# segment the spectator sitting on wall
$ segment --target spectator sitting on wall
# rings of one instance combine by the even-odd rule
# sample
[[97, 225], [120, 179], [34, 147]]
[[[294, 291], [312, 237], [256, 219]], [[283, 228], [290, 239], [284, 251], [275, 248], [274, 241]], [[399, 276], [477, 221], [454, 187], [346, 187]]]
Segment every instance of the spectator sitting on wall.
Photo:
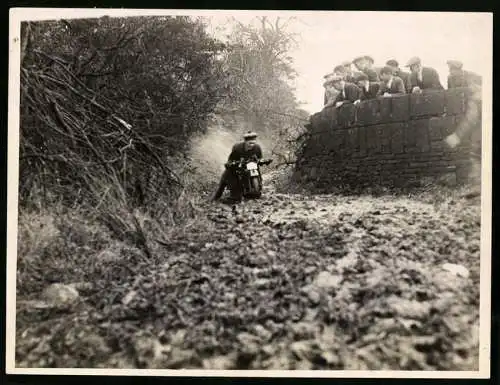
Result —
[[334, 69], [333, 71], [334, 75], [343, 77], [345, 81], [347, 73], [347, 72], [346, 68], [342, 65], [337, 65]]
[[481, 76], [475, 73], [468, 71], [463, 70], [463, 63], [459, 61], [455, 60], [448, 60], [447, 62], [449, 69], [450, 73], [447, 80], [448, 89], [463, 87], [473, 88], [474, 87], [481, 87], [482, 81]]
[[325, 107], [329, 107], [327, 106], [335, 105], [334, 104], [339, 93], [333, 86], [332, 77], [329, 77], [327, 81], [325, 81], [323, 85], [325, 89], [324, 106]]
[[441, 85], [438, 72], [434, 68], [428, 67], [424, 67], [422, 66], [420, 58], [416, 57], [412, 57], [408, 62], [406, 66], [410, 68], [411, 73], [410, 76], [410, 88], [412, 93], [419, 93], [424, 90], [442, 90], [445, 88]]
[[399, 68], [399, 64], [396, 60], [392, 59], [386, 62], [386, 66], [392, 68], [394, 77], [395, 76], [397, 76], [403, 80], [405, 87], [405, 88], [408, 93], [411, 92], [409, 78], [410, 77], [410, 73], [403, 71]]
[[380, 81], [380, 72], [382, 67], [374, 66], [374, 59], [370, 56], [365, 56], [368, 65], [367, 69], [372, 70], [376, 73], [378, 81]]
[[335, 89], [339, 92], [335, 100], [335, 106], [338, 107], [346, 103], [353, 103], [357, 102], [361, 99], [362, 93], [361, 89], [353, 83], [346, 82], [343, 77], [337, 76], [331, 80]]
[[377, 78], [380, 79], [380, 71], [382, 67], [375, 67], [374, 64], [374, 60], [371, 56], [367, 55], [365, 55], [366, 63], [367, 63], [367, 67], [369, 70], [373, 70], [377, 74]]
[[367, 75], [370, 82], [378, 82], [379, 80], [378, 76], [376, 72], [372, 67], [371, 69], [371, 58], [366, 56], [361, 56], [361, 57], [354, 58], [353, 63], [357, 69]]
[[329, 73], [324, 76], [324, 80], [323, 87], [325, 88], [324, 99], [324, 105], [326, 106], [330, 99], [335, 99], [337, 92], [333, 87], [330, 81], [335, 75], [333, 72]]
[[399, 77], [393, 75], [393, 70], [391, 67], [387, 66], [383, 68], [382, 67], [380, 76], [382, 81], [377, 96], [385, 96], [402, 95], [406, 93], [404, 84], [403, 80]]
[[367, 75], [363, 73], [362, 73], [356, 78], [356, 83], [361, 90], [361, 100], [366, 100], [373, 99], [376, 97], [380, 87], [380, 83], [373, 83], [375, 82], [370, 83]]
[[355, 81], [355, 76], [354, 76], [352, 71], [348, 69], [347, 68], [347, 67], [343, 65], [339, 65], [334, 68], [334, 74], [340, 76], [347, 82], [354, 83]]
[[344, 72], [346, 76], [346, 81], [348, 82], [355, 83], [358, 74], [355, 73], [352, 69], [352, 63], [349, 61], [344, 61], [341, 65], [343, 66], [345, 71]]

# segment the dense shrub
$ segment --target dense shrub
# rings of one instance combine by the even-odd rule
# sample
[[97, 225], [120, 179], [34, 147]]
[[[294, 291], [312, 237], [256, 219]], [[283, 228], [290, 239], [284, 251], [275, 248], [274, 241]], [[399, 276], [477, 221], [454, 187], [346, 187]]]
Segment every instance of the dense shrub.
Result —
[[21, 204], [33, 203], [32, 196], [40, 196], [46, 202], [54, 198], [98, 204], [106, 195], [131, 204], [148, 203], [148, 193], [152, 200], [159, 198], [157, 193], [172, 194], [180, 181], [170, 168], [167, 160], [186, 151], [191, 133], [204, 132], [211, 114], [225, 91], [225, 80], [218, 57], [224, 46], [207, 35], [203, 23], [184, 17], [151, 17], [105, 18], [31, 23], [23, 25], [23, 58], [21, 74], [21, 182], [20, 186]]

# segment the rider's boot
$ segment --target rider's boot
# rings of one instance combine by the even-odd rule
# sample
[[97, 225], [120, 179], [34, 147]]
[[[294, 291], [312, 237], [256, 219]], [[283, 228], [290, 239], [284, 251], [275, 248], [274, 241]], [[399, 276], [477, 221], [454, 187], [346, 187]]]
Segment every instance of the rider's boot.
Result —
[[228, 174], [227, 169], [222, 175], [217, 189], [210, 199], [213, 201], [219, 201], [222, 196], [226, 187], [228, 186]]

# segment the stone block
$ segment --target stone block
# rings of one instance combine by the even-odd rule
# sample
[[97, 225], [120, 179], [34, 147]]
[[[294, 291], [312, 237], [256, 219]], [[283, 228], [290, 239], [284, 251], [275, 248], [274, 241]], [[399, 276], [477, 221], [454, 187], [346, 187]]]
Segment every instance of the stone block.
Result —
[[455, 132], [458, 126], [459, 122], [463, 119], [463, 115], [456, 115], [454, 116], [447, 116], [448, 122], [447, 120], [446, 124], [443, 124], [441, 128], [443, 138], [445, 138], [449, 135]]
[[414, 143], [414, 147], [416, 147], [419, 152], [430, 152], [429, 127], [429, 123], [427, 119], [418, 119], [420, 120], [409, 121], [408, 133], [412, 134], [410, 143]]
[[403, 95], [399, 96], [391, 97], [391, 121], [396, 122], [408, 121], [410, 117], [410, 95]]
[[367, 127], [361, 126], [362, 127], [358, 127], [358, 132], [359, 148], [359, 152], [360, 156], [364, 156], [366, 155], [368, 151], [367, 136]]
[[404, 134], [407, 129], [407, 128], [404, 123], [393, 124], [391, 131], [391, 148], [393, 153], [395, 154], [399, 154], [404, 152]]
[[[416, 145], [416, 135], [417, 135], [414, 128], [416, 122], [418, 122], [419, 121], [415, 121], [410, 123], [405, 127], [403, 135], [403, 143], [405, 152], [412, 152], [408, 150], [415, 149]], [[425, 122], [427, 122], [426, 119]]]
[[455, 127], [455, 118], [452, 116], [444, 116], [440, 117], [431, 117], [429, 120], [429, 135], [431, 141], [439, 141], [443, 139], [447, 136], [447, 131], [448, 133], [450, 129], [454, 131]]
[[321, 124], [321, 123], [323, 112], [318, 112], [309, 117], [309, 122], [311, 126], [311, 129], [313, 129]]
[[380, 153], [381, 149], [380, 136], [380, 127], [378, 126], [367, 126], [366, 129], [367, 152], [367, 153], [371, 155]]
[[392, 97], [380, 97], [378, 98], [379, 104], [379, 122], [382, 123], [387, 123], [391, 121], [392, 103]]
[[356, 124], [362, 126], [373, 125], [379, 122], [379, 100], [375, 99], [371, 100], [367, 100], [360, 103], [356, 106]]
[[385, 125], [379, 127], [378, 133], [380, 146], [380, 150], [382, 154], [389, 154], [392, 152], [391, 149], [391, 142], [393, 125], [391, 124], [385, 124]]
[[426, 91], [421, 94], [411, 94], [410, 98], [410, 118], [412, 119], [419, 118], [427, 116], [431, 116], [442, 115], [444, 112], [445, 97], [444, 99], [445, 91]]
[[432, 141], [431, 139], [430, 147], [431, 146], [430, 150], [434, 153], [435, 153], [447, 150], [446, 149], [446, 145], [443, 140], [436, 141]]
[[332, 145], [331, 147], [335, 152], [341, 156], [345, 152], [346, 142], [345, 144], [346, 138], [346, 134], [345, 130], [340, 130], [340, 129], [332, 132], [333, 137], [331, 143], [332, 141]]
[[358, 133], [359, 131], [359, 127], [353, 127], [349, 129], [348, 129], [346, 133], [347, 137], [347, 145], [351, 150], [354, 153], [359, 152], [359, 137]]
[[456, 88], [452, 89], [445, 90], [445, 113], [448, 115], [456, 115], [465, 113], [466, 103], [466, 93], [464, 88]]
[[326, 123], [331, 129], [335, 129], [337, 125], [337, 108], [334, 106], [331, 106], [324, 108], [322, 112], [323, 118]]
[[318, 112], [310, 116], [309, 120], [311, 124], [312, 125], [314, 126], [319, 124], [320, 120], [321, 120], [322, 112]]
[[340, 128], [347, 128], [352, 126], [355, 124], [356, 116], [356, 111], [357, 107], [353, 104], [349, 103], [341, 106], [337, 109], [337, 126]]
[[312, 135], [320, 135], [323, 130], [324, 130], [325, 122], [323, 117], [321, 113], [319, 113], [312, 116], [311, 119], [310, 131]]

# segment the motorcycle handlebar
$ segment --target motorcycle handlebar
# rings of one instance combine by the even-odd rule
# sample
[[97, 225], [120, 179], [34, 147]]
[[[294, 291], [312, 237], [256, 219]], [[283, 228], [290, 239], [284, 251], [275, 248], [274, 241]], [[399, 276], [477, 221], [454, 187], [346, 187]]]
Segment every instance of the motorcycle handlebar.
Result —
[[[244, 162], [242, 161], [232, 161], [225, 163], [225, 166], [226, 168], [239, 165]], [[267, 165], [271, 164], [273, 160], [271, 159], [261, 159], [257, 161], [259, 165]]]

